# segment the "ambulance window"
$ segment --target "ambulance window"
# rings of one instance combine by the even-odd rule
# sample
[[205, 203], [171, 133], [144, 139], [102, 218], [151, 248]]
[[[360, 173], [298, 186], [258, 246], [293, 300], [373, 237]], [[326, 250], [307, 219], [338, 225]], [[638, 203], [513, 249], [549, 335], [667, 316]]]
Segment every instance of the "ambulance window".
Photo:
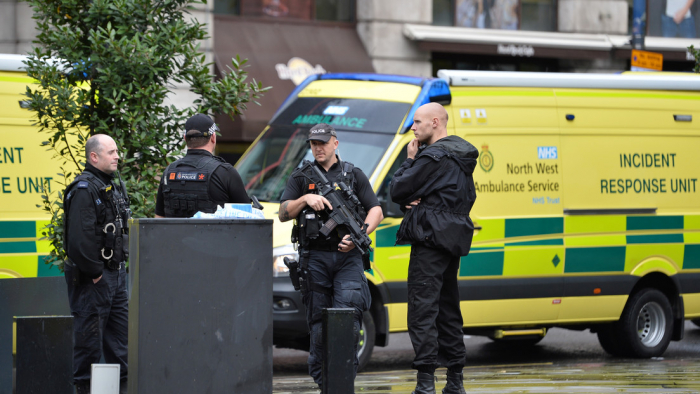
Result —
[[378, 199], [382, 208], [385, 217], [403, 217], [403, 213], [400, 208], [399, 204], [394, 203], [391, 199], [390, 192], [390, 183], [393, 175], [407, 158], [407, 151], [405, 147], [403, 147], [394, 163], [393, 163], [380, 187], [378, 194]]

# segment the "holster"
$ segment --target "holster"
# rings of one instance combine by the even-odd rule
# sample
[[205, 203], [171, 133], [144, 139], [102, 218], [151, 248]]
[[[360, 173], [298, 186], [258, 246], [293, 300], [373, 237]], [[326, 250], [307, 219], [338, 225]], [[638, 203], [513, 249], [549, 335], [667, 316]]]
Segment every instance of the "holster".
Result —
[[300, 250], [300, 262], [286, 257], [283, 260], [285, 265], [288, 267], [291, 281], [295, 290], [301, 292], [302, 296], [305, 296], [308, 292], [308, 251]]
[[371, 253], [366, 253], [362, 255], [363, 269], [366, 271], [371, 269], [370, 254]]

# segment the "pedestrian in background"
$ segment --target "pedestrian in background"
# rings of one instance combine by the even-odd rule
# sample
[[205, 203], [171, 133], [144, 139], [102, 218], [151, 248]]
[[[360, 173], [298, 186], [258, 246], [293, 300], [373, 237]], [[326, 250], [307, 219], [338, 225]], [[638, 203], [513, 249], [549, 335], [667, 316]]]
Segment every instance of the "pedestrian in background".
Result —
[[221, 158], [213, 155], [216, 145], [216, 139], [219, 128], [210, 117], [204, 114], [197, 114], [186, 120], [184, 139], [188, 148], [186, 156], [170, 164], [163, 173], [158, 190], [155, 210], [156, 218], [188, 218], [194, 216], [197, 212], [212, 213], [216, 212], [218, 206], [223, 206], [227, 203], [250, 203], [250, 199], [240, 176], [234, 167]]
[[469, 215], [476, 198], [472, 175], [478, 156], [478, 149], [460, 137], [447, 135], [448, 114], [440, 104], [431, 103], [421, 106], [415, 113], [412, 129], [416, 138], [407, 145], [407, 158], [393, 176], [390, 186], [392, 200], [401, 206], [405, 214], [397, 234], [397, 244], [412, 244], [408, 272], [408, 331], [416, 355], [411, 367], [418, 370], [415, 394], [435, 394], [435, 369], [439, 366], [447, 366], [447, 381], [443, 394], [464, 394], [462, 369], [464, 365], [466, 352], [463, 340], [462, 321], [457, 277], [460, 257], [469, 254], [473, 232], [473, 225]]
[[73, 356], [74, 383], [78, 394], [90, 394], [91, 364], [98, 363], [103, 355], [107, 363], [120, 365], [120, 393], [127, 393], [127, 376], [128, 304], [125, 263], [128, 256], [127, 222], [130, 216], [128, 197], [123, 183], [115, 179], [119, 157], [115, 141], [107, 135], [98, 134], [88, 139], [85, 146], [86, 165], [84, 170], [65, 190], [64, 248], [68, 258], [64, 265], [65, 277], [68, 287], [69, 304], [73, 318], [74, 349]]

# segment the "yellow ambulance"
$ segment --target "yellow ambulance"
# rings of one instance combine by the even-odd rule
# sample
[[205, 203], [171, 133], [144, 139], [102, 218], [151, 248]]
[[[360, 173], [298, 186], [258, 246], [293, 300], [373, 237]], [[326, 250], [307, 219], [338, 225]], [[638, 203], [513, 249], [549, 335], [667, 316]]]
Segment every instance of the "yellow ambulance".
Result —
[[296, 253], [290, 241], [291, 224], [277, 221], [278, 203], [290, 173], [305, 159], [313, 159], [305, 139], [309, 128], [320, 121], [333, 125], [338, 133], [340, 157], [365, 171], [381, 203], [386, 218], [371, 236], [373, 241], [372, 270], [367, 272], [373, 299], [371, 309], [365, 314], [360, 350], [361, 365], [367, 364], [374, 346], [386, 346], [390, 333], [407, 331], [407, 271], [410, 247], [395, 245], [395, 235], [402, 218], [400, 208], [391, 202], [388, 186], [392, 175], [406, 157], [406, 144], [414, 137], [410, 129], [415, 110], [424, 103], [441, 102], [449, 112], [448, 132], [463, 137], [481, 150], [474, 178], [478, 196], [471, 214], [477, 228], [470, 255], [462, 258], [459, 273], [464, 332], [520, 344], [536, 344], [552, 326], [596, 332], [604, 349], [614, 355], [638, 357], [661, 356], [671, 340], [682, 339], [684, 319], [700, 319], [700, 154], [700, 77], [692, 75], [640, 74], [629, 73], [614, 75], [452, 71], [442, 69], [434, 79], [368, 74], [327, 74], [310, 77], [296, 88], [236, 166], [250, 194], [265, 202], [267, 217], [274, 219], [274, 344], [279, 347], [305, 348], [309, 342], [300, 295], [293, 290], [282, 258]]
[[58, 183], [60, 170], [58, 162], [52, 159], [52, 155], [41, 143], [47, 139], [47, 135], [39, 133], [36, 127], [32, 125], [31, 112], [25, 108], [23, 94], [33, 81], [23, 70], [25, 56], [0, 54], [0, 279], [9, 278], [63, 275], [59, 270], [44, 263], [44, 257], [51, 251], [49, 241], [40, 241], [42, 228], [49, 223], [50, 217], [36, 205], [43, 206], [42, 193], [44, 183], [50, 192], [54, 192], [61, 187]]

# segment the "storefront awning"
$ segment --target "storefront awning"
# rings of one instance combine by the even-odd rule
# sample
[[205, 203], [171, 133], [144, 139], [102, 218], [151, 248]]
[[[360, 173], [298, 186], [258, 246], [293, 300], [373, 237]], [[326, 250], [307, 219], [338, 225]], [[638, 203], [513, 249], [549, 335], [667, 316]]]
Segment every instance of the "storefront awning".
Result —
[[260, 81], [262, 85], [272, 87], [259, 101], [261, 106], [249, 102], [247, 111], [233, 122], [228, 116], [220, 116], [216, 119], [222, 130], [221, 142], [249, 142], [255, 139], [278, 108], [297, 85], [312, 73], [341, 72], [374, 72], [372, 64], [358, 36], [354, 26], [343, 26], [321, 23], [315, 24], [259, 20], [255, 21], [245, 20], [230, 16], [216, 15], [214, 22], [214, 41], [215, 63], [218, 72], [227, 72], [232, 59], [237, 55], [248, 60], [246, 71], [250, 80]]
[[[403, 28], [404, 35], [409, 39], [416, 42], [421, 50], [433, 52], [462, 53], [524, 57], [583, 59], [590, 58], [629, 58], [631, 52], [630, 37], [621, 35], [545, 32], [502, 30], [407, 24]], [[646, 37], [645, 44], [647, 50], [662, 53], [667, 60], [686, 60], [687, 47], [691, 45], [700, 46], [700, 39], [691, 39], [652, 37]]]

